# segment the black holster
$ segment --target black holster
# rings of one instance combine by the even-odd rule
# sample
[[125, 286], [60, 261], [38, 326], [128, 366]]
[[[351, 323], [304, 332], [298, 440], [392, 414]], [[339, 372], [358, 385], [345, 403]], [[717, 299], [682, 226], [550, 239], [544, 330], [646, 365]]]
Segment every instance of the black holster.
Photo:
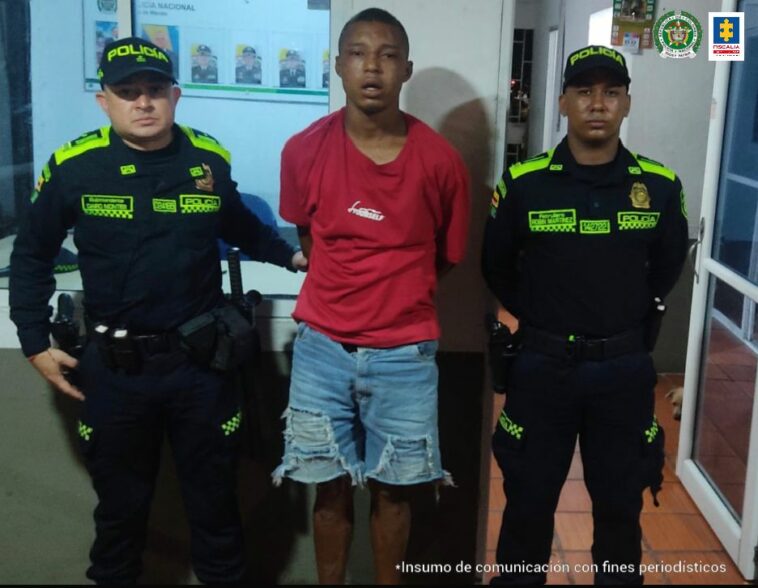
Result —
[[511, 367], [521, 348], [521, 332], [511, 333], [507, 327], [501, 323], [491, 314], [486, 314], [485, 319], [485, 325], [489, 334], [488, 347], [489, 362], [493, 391], [503, 394], [506, 390]]
[[180, 326], [177, 330], [181, 347], [194, 362], [220, 372], [227, 372], [250, 360], [255, 353], [256, 347], [254, 329], [235, 307], [226, 305], [194, 318]]

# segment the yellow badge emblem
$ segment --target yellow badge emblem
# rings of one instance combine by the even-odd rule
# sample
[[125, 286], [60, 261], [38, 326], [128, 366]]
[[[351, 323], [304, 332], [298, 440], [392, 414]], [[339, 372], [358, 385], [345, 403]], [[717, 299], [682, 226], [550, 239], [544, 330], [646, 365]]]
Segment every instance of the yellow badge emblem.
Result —
[[195, 184], [197, 188], [204, 191], [211, 192], [214, 190], [214, 181], [212, 171], [209, 165], [205, 163], [201, 163], [204, 173], [203, 177], [195, 179]]
[[635, 182], [632, 186], [629, 196], [633, 207], [641, 209], [650, 209], [650, 197], [646, 186], [640, 182]]

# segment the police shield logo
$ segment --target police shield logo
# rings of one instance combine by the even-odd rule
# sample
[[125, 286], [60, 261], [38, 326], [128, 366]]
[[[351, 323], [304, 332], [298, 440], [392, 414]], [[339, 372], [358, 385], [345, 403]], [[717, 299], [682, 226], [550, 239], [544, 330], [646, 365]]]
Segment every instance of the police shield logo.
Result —
[[640, 182], [635, 182], [632, 187], [629, 196], [633, 207], [639, 209], [650, 209], [650, 198], [646, 185]]
[[662, 15], [654, 25], [653, 34], [656, 46], [662, 58], [694, 58], [702, 41], [702, 28], [697, 18], [686, 11], [671, 11]]
[[214, 181], [212, 171], [209, 165], [205, 163], [201, 163], [204, 173], [203, 177], [195, 179], [195, 184], [196, 188], [208, 192], [212, 192], [214, 188]]

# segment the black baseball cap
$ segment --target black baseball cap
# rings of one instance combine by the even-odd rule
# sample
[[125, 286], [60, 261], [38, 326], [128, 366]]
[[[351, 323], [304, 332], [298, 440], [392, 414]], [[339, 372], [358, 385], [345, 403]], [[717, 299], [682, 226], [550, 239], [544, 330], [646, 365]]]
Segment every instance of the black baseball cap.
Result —
[[102, 86], [116, 84], [134, 74], [144, 72], [154, 72], [162, 75], [174, 83], [176, 82], [170, 57], [163, 50], [147, 40], [136, 37], [128, 37], [113, 42], [106, 45], [103, 51], [98, 72], [98, 76]]
[[595, 69], [603, 69], [609, 71], [614, 77], [619, 79], [627, 87], [631, 81], [625, 59], [621, 53], [613, 49], [603, 46], [591, 45], [573, 52], [568, 57], [564, 71], [563, 82], [563, 91], [579, 75]]

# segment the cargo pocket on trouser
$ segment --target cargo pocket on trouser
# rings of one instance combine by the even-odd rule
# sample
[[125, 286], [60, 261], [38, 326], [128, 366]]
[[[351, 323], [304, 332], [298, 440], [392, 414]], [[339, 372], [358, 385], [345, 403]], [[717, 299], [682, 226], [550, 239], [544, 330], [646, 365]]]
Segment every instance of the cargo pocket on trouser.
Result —
[[655, 417], [653, 417], [653, 421], [649, 427], [643, 431], [642, 438], [642, 489], [649, 487], [653, 496], [653, 500], [656, 507], [660, 505], [656, 497], [662, 487], [663, 477], [663, 469], [665, 461], [665, 437], [664, 430]]

